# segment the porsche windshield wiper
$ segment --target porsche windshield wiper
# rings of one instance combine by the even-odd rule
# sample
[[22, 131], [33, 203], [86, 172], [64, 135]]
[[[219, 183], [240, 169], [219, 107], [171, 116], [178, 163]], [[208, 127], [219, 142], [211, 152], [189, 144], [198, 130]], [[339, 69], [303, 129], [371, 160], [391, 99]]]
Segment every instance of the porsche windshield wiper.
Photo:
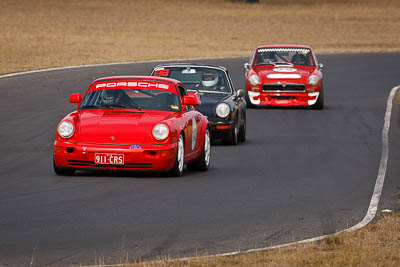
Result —
[[94, 105], [86, 105], [84, 106], [80, 106], [79, 109], [99, 109], [103, 108], [102, 106]]
[[105, 108], [111, 109], [122, 108], [126, 109], [133, 108], [140, 110], [142, 109], [136, 104], [132, 103], [128, 105], [116, 104], [103, 105], [102, 107]]

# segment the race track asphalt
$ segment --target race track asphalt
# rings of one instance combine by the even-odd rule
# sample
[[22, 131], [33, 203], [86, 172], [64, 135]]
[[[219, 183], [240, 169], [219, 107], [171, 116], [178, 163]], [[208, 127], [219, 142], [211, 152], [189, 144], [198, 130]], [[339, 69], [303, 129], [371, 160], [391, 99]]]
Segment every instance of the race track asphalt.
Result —
[[[156, 63], [136, 63], [57, 70], [27, 74], [0, 79], [0, 265], [13, 266], [28, 266], [33, 258], [33, 266], [63, 266], [73, 264], [90, 264], [101, 259], [107, 262], [116, 262], [127, 255], [131, 259], [153, 259], [163, 256], [189, 256], [206, 253], [212, 254], [280, 244], [336, 232], [358, 223], [366, 214], [377, 176], [382, 148], [382, 130], [387, 98], [391, 89], [400, 84], [400, 53], [379, 54], [320, 55], [319, 60], [324, 63], [325, 110], [315, 110], [287, 108], [247, 109], [248, 126], [247, 141], [236, 146], [213, 145], [210, 171], [205, 173], [187, 171], [182, 178], [165, 177], [161, 175], [124, 172], [79, 172], [73, 177], [58, 177], [52, 171], [52, 145], [59, 120], [76, 107], [68, 102], [69, 93], [83, 93], [91, 81], [100, 77], [116, 75], [147, 75]], [[400, 195], [399, 161], [400, 155], [400, 126], [399, 105], [395, 104], [393, 108], [388, 169], [380, 208], [395, 208]], [[194, 60], [200, 62], [228, 66], [236, 88], [244, 88], [243, 64], [248, 58]]]

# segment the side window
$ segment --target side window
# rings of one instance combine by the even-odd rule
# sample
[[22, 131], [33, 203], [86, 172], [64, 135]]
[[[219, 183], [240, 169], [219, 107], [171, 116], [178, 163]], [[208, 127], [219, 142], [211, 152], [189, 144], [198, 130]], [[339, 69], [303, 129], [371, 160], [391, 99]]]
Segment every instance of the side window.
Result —
[[[181, 102], [182, 100], [183, 96], [187, 96], [187, 92], [186, 91], [183, 87], [179, 86], [178, 86], [180, 97], [181, 95]], [[190, 106], [187, 105], [184, 111], [185, 112], [192, 110], [193, 108], [194, 107]]]

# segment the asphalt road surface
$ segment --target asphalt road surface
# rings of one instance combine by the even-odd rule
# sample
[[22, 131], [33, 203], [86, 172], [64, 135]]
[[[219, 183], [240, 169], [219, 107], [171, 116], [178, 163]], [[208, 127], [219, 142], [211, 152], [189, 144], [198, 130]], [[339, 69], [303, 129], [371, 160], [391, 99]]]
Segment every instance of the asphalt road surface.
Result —
[[[58, 121], [76, 106], [67, 102], [70, 93], [83, 93], [91, 81], [100, 77], [116, 75], [147, 75], [156, 63], [124, 64], [60, 70], [28, 74], [0, 79], [0, 266], [26, 266], [33, 262], [33, 266], [51, 265], [90, 264], [96, 261], [115, 262], [128, 255], [129, 259], [153, 259], [163, 256], [189, 256], [206, 253], [212, 254], [280, 244], [336, 232], [358, 223], [366, 214], [377, 176], [382, 148], [382, 130], [387, 98], [391, 89], [400, 83], [400, 53], [380, 54], [320, 55], [319, 60], [324, 63], [325, 110], [316, 110], [285, 108], [253, 109], [247, 110], [248, 130], [246, 143], [235, 146], [213, 145], [209, 172], [187, 172], [180, 178], [165, 177], [161, 175], [124, 172], [99, 172], [79, 171], [75, 177], [58, 177], [52, 171], [52, 146]], [[398, 104], [393, 106], [388, 169], [380, 208], [394, 208], [400, 194], [399, 162], [400, 154], [400, 109]], [[244, 88], [243, 64], [248, 58], [195, 60], [229, 67], [236, 88]]]

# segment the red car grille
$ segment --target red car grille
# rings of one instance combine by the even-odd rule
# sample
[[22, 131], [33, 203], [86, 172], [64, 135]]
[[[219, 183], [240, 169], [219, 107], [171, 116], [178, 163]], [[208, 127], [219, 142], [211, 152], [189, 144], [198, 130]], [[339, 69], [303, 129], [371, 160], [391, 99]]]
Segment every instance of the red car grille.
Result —
[[145, 169], [149, 169], [153, 167], [152, 163], [126, 163], [123, 165], [95, 164], [94, 162], [90, 161], [70, 160], [68, 160], [68, 165], [78, 167], [92, 167], [107, 168], [111, 167], [126, 168], [134, 168]]
[[287, 100], [294, 99], [297, 97], [293, 96], [273, 96], [270, 98], [280, 100]]
[[263, 92], [278, 92], [276, 91], [283, 92], [305, 92], [305, 85], [303, 84], [292, 84], [286, 83], [288, 84], [263, 84]]

